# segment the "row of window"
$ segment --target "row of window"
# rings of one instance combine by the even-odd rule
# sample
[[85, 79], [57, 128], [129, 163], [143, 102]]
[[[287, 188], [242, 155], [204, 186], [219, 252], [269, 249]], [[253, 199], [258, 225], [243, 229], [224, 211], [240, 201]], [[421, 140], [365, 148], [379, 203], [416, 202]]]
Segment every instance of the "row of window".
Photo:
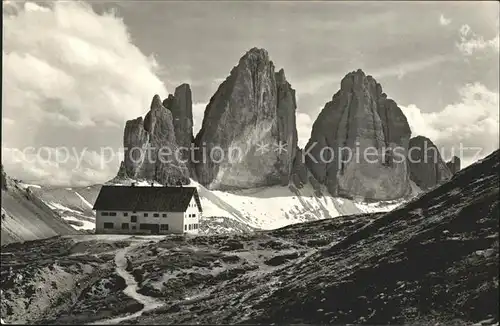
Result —
[[[110, 222], [105, 222], [104, 225], [103, 225], [105, 229], [113, 229], [114, 227], [114, 223]], [[144, 230], [150, 230], [151, 228], [151, 224], [140, 224], [140, 225], [139, 229]], [[160, 227], [160, 230], [169, 230], [169, 225], [167, 224], [162, 224], [158, 227]], [[129, 223], [122, 223], [121, 225], [121, 229], [126, 230], [130, 229], [129, 228]], [[132, 225], [132, 229], [135, 230], [137, 226], [133, 225]]]
[[185, 231], [190, 230], [195, 230], [199, 228], [199, 224], [188, 224], [190, 225], [185, 225]]
[[[137, 221], [137, 217], [136, 215], [132, 215], [130, 218], [131, 223], [136, 223]], [[196, 217], [196, 214], [189, 214], [189, 217]], [[166, 216], [166, 214], [162, 214], [164, 215], [165, 218]], [[153, 216], [156, 217], [160, 217], [158, 216]], [[158, 215], [160, 214], [156, 214], [154, 215]]]
[[[153, 217], [160, 217], [160, 214], [158, 213], [153, 213]], [[166, 218], [167, 216], [167, 214], [166, 213], [162, 213], [161, 216]], [[148, 213], [144, 213], [144, 217], [148, 217]]]
[[[188, 231], [195, 230], [199, 229], [199, 224], [188, 224], [190, 225], [185, 225], [185, 231]], [[151, 228], [152, 224], [140, 224], [139, 229], [142, 230], [151, 230]], [[114, 223], [110, 222], [105, 222], [103, 225], [105, 230], [106, 229], [113, 229], [114, 227]], [[160, 225], [159, 226], [160, 230], [166, 231], [170, 229], [168, 224], [162, 224]], [[126, 230], [128, 230], [130, 225], [128, 224], [130, 223], [122, 223], [121, 225], [121, 229]], [[137, 226], [133, 225], [132, 224], [132, 229], [135, 230]]]
[[[115, 212], [101, 212], [101, 216], [117, 216], [117, 213]], [[152, 216], [155, 217], [160, 217], [160, 215], [165, 218], [167, 217], [167, 213], [153, 213]], [[123, 216], [127, 217], [128, 216], [128, 212], [124, 212], [123, 215]], [[144, 213], [144, 217], [148, 217], [149, 215], [149, 213]]]

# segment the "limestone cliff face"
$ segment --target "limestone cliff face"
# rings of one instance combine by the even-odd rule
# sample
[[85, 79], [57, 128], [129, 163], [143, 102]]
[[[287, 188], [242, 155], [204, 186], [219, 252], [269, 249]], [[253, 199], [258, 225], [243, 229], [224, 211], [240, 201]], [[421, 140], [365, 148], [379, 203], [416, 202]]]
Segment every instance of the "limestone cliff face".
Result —
[[185, 162], [190, 172], [190, 177], [195, 178], [194, 166], [192, 164], [191, 145], [194, 141], [193, 132], [192, 92], [189, 84], [182, 84], [176, 88], [173, 95], [171, 93], [163, 102], [163, 106], [169, 110], [172, 114], [174, 131], [177, 145], [183, 149], [179, 151], [181, 160]]
[[173, 185], [179, 182], [185, 184], [189, 183], [189, 171], [186, 164], [179, 159], [179, 155], [175, 155], [178, 149], [173, 121], [173, 117], [171, 111], [164, 107], [159, 96], [154, 95], [150, 109], [143, 120], [142, 117], [136, 119], [127, 121], [124, 134], [124, 159], [119, 173], [121, 177], [129, 177], [135, 179], [155, 180], [163, 184], [169, 184]]
[[389, 200], [403, 197], [410, 192], [408, 167], [405, 159], [411, 132], [405, 116], [393, 100], [388, 99], [381, 87], [371, 76], [366, 76], [361, 69], [348, 74], [342, 79], [340, 89], [326, 105], [313, 125], [311, 137], [304, 151], [306, 165], [318, 182], [327, 186], [330, 193], [335, 196], [358, 197], [373, 200]]
[[455, 156], [454, 155], [450, 161], [446, 163], [446, 165], [452, 174], [454, 174], [461, 170], [461, 161], [459, 157]]
[[176, 88], [174, 94], [170, 94], [163, 102], [163, 106], [171, 112], [173, 119], [173, 123], [176, 140], [178, 145], [189, 149], [193, 140], [193, 124], [192, 101], [192, 95], [190, 87], [188, 84], [182, 84]]
[[452, 173], [443, 160], [437, 148], [431, 140], [422, 136], [416, 136], [418, 137], [411, 138], [409, 144], [410, 149], [408, 159], [410, 170], [410, 177], [422, 190], [427, 190], [450, 179], [452, 177]]
[[195, 170], [199, 181], [204, 185], [212, 189], [240, 189], [288, 183], [297, 146], [297, 133], [295, 123], [295, 92], [287, 81], [283, 69], [276, 73], [266, 50], [253, 48], [244, 55], [212, 97], [206, 109], [201, 129], [195, 139], [195, 145], [201, 149], [196, 152]]

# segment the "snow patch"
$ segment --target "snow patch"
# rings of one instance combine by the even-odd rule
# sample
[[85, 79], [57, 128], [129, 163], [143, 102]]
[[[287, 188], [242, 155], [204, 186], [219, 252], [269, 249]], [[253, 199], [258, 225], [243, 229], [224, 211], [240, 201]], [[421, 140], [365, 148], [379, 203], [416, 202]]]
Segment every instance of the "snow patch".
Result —
[[32, 188], [36, 188], [40, 189], [41, 187], [40, 185], [32, 184], [22, 183], [17, 184], [21, 186], [21, 188], [22, 188], [26, 189], [30, 187]]
[[73, 221], [78, 222], [84, 224], [82, 225], [77, 225], [70, 223], [69, 224], [74, 228], [77, 230], [91, 230], [95, 229], [95, 223], [88, 221], [76, 218], [72, 216], [61, 216], [64, 220], [69, 221]]
[[81, 214], [81, 212], [74, 210], [63, 205], [59, 203], [53, 202], [46, 202], [47, 206], [48, 206], [52, 209], [55, 209], [69, 212], [77, 214]]
[[91, 209], [93, 209], [93, 205], [89, 202], [81, 195], [77, 192], [75, 190], [75, 193], [82, 201], [85, 205]]

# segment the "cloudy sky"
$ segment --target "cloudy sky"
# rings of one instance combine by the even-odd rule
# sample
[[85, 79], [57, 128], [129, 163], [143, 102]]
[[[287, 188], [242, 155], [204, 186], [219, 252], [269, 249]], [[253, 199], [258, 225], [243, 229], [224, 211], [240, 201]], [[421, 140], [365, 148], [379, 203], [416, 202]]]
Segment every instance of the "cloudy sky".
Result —
[[[297, 118], [300, 144], [307, 142], [312, 124], [324, 105], [338, 89], [341, 78], [348, 72], [361, 68], [380, 82], [388, 96], [396, 100], [409, 119], [413, 135], [428, 135], [441, 149], [446, 160], [452, 148], [466, 147], [463, 160], [466, 165], [498, 148], [499, 96], [499, 2], [297, 2], [153, 1], [89, 2], [28, 2], [3, 0], [2, 161], [8, 174], [24, 180], [57, 185], [82, 185], [107, 181], [116, 174], [121, 156], [110, 154], [122, 147], [124, 121], [146, 113], [153, 95], [165, 96], [181, 83], [190, 83], [193, 93], [195, 128], [199, 128], [205, 106], [221, 82], [246, 51], [254, 46], [267, 49], [277, 69], [284, 68], [289, 81], [296, 90], [298, 107]], [[477, 158], [475, 148], [482, 148]]]

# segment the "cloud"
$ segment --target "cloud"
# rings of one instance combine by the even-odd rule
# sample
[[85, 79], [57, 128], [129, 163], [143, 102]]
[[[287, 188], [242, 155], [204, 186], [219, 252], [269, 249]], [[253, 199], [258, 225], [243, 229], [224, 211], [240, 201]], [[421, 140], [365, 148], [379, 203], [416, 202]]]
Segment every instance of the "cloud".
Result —
[[[460, 43], [455, 44], [458, 48], [464, 55], [469, 56], [474, 54], [478, 52], [491, 51], [499, 52], [500, 48], [500, 40], [498, 31], [493, 38], [485, 40], [483, 36], [477, 34], [471, 31], [470, 25], [464, 24], [466, 25], [462, 25], [459, 31], [460, 37]], [[497, 23], [497, 32], [498, 30], [498, 21]]]
[[6, 126], [10, 126], [15, 124], [15, 121], [12, 119], [6, 118], [2, 118], [2, 124]]
[[313, 122], [314, 122], [310, 115], [305, 113], [299, 113], [299, 111], [296, 115], [296, 122], [298, 138], [298, 145], [300, 148], [304, 148], [310, 138]]
[[[436, 55], [428, 58], [407, 62], [398, 63], [392, 66], [374, 69], [368, 69], [365, 67], [354, 67], [350, 70], [352, 71], [361, 68], [367, 75], [372, 75], [375, 79], [379, 80], [386, 77], [396, 77], [399, 79], [403, 78], [406, 74], [423, 70], [453, 59], [446, 55]], [[340, 82], [345, 75], [351, 71], [347, 71], [346, 70], [344, 74], [327, 74], [315, 75], [308, 79], [298, 81], [293, 83], [293, 87], [297, 90], [298, 95], [311, 94], [315, 94], [324, 88], [330, 89], [340, 86]]]
[[71, 185], [78, 186], [82, 186], [94, 183], [98, 183], [109, 180], [111, 175], [117, 174], [113, 167], [121, 161], [123, 157], [123, 152], [114, 151], [109, 148], [104, 150], [100, 153], [95, 151], [90, 151], [83, 149], [60, 147], [17, 148], [10, 148], [2, 145], [2, 155], [4, 162], [8, 162], [8, 174], [23, 180], [39, 184], [55, 186], [66, 186]]
[[[3, 2], [3, 92], [9, 96], [2, 96], [3, 119], [10, 119], [23, 126], [3, 134], [3, 141], [10, 147], [41, 146], [48, 140], [69, 143], [84, 143], [90, 147], [105, 143], [116, 145], [121, 141], [125, 120], [144, 115], [154, 94], [164, 97], [169, 94], [156, 73], [159, 66], [152, 56], [146, 56], [133, 44], [122, 19], [110, 12], [99, 15], [87, 4], [71, 1], [52, 2], [43, 6], [32, 2]], [[110, 129], [117, 136], [104, 139], [98, 133]], [[6, 169], [15, 167], [4, 159]], [[101, 171], [94, 171], [95, 175], [101, 175]], [[96, 180], [95, 176], [88, 180]]]
[[[412, 131], [412, 137], [422, 135], [431, 139], [442, 151], [442, 156], [448, 160], [452, 155], [452, 149], [455, 150], [455, 155], [459, 154], [460, 148], [464, 148], [462, 158], [465, 167], [478, 159], [487, 155], [499, 148], [499, 114], [498, 110], [499, 102], [499, 93], [490, 90], [480, 83], [476, 83], [467, 85], [460, 89], [461, 101], [448, 105], [441, 111], [430, 113], [424, 113], [413, 104], [406, 107], [401, 107], [407, 118]], [[475, 157], [476, 149], [480, 150], [479, 156]]]
[[203, 120], [205, 109], [208, 104], [209, 103], [194, 103], [193, 106], [193, 133], [195, 137], [201, 128]]
[[440, 25], [445, 26], [449, 25], [451, 23], [451, 19], [446, 18], [442, 13], [439, 18], [439, 21]]

